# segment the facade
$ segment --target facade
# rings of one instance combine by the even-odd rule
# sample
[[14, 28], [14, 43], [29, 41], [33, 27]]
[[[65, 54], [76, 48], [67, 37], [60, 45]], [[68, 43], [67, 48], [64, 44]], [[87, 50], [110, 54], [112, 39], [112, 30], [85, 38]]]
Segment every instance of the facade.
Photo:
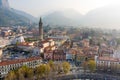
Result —
[[112, 72], [114, 72], [119, 73], [120, 71], [120, 59], [111, 57], [96, 57], [96, 67], [98, 71]]
[[77, 53], [75, 56], [75, 64], [78, 66], [85, 61], [86, 57], [85, 54], [81, 53]]
[[55, 41], [55, 45], [58, 46], [60, 46], [68, 40], [70, 38], [68, 36], [64, 36], [58, 35], [60, 36], [56, 35], [58, 36], [47, 36], [50, 38], [54, 40]]
[[24, 50], [25, 51], [32, 51], [33, 47], [34, 48], [33, 44], [34, 46], [34, 42], [29, 43], [27, 42], [24, 42], [20, 43], [16, 46], [19, 48]]
[[18, 43], [22, 43], [25, 42], [24, 37], [22, 36], [18, 36], [12, 40], [11, 43], [12, 44], [16, 44], [18, 41]]
[[69, 49], [66, 53], [66, 59], [67, 61], [71, 61], [75, 60], [75, 55], [76, 57], [77, 51], [74, 49]]
[[44, 53], [44, 59], [47, 60], [53, 60], [53, 51], [48, 51]]
[[2, 53], [3, 53], [2, 49], [0, 49], [0, 63], [2, 58]]
[[108, 56], [113, 57], [114, 51], [114, 49], [105, 47], [103, 47], [99, 49], [99, 56], [107, 56], [110, 57]]
[[113, 56], [115, 58], [120, 58], [120, 50], [118, 49], [119, 50], [115, 50]]
[[53, 60], [56, 61], [62, 61], [66, 60], [66, 53], [62, 50], [54, 50], [53, 53]]
[[13, 60], [9, 60], [0, 62], [0, 76], [3, 77], [11, 70], [17, 69], [25, 65], [26, 66], [31, 67], [29, 68], [34, 68], [38, 65], [40, 65], [42, 61], [41, 57], [30, 57], [32, 58], [23, 59]]
[[55, 50], [55, 41], [52, 40], [54, 39], [47, 39], [43, 41], [41, 41], [41, 47], [40, 47], [43, 51], [44, 52], [51, 51]]

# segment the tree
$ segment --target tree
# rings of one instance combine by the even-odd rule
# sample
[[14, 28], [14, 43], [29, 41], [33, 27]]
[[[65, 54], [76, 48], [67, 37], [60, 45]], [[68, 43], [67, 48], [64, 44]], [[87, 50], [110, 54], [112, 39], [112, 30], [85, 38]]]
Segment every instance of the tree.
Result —
[[37, 78], [41, 78], [48, 75], [50, 71], [50, 66], [47, 64], [43, 64], [41, 65], [37, 67], [36, 67], [35, 71], [37, 72], [35, 72], [37, 76]]
[[68, 73], [70, 70], [70, 64], [68, 62], [64, 62], [62, 63], [63, 71], [64, 73]]
[[17, 75], [18, 80], [25, 80], [24, 75], [24, 73], [22, 69], [20, 68], [19, 70], [18, 68]]
[[91, 72], [95, 72], [94, 71], [96, 67], [96, 64], [94, 60], [89, 60], [88, 63], [88, 67]]
[[[28, 79], [32, 79], [33, 77], [33, 69], [30, 68], [26, 66], [24, 66], [19, 69], [18, 70], [18, 79], [21, 80]], [[22, 73], [22, 74], [21, 75], [21, 73]]]
[[51, 69], [51, 71], [54, 71], [55, 69], [55, 65], [53, 61], [51, 59], [48, 63]]
[[56, 70], [59, 75], [62, 71], [62, 65], [60, 64], [56, 64]]
[[16, 78], [16, 74], [15, 71], [10, 71], [6, 77], [5, 76], [5, 80], [16, 80], [17, 76]]
[[45, 75], [48, 75], [50, 73], [50, 69], [51, 69], [48, 63], [47, 65], [46, 63], [45, 68]]

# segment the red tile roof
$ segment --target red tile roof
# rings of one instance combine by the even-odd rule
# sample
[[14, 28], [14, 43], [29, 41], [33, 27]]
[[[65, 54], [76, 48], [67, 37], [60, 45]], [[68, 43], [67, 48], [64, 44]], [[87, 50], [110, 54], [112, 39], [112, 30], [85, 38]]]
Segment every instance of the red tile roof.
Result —
[[98, 57], [98, 59], [104, 61], [108, 61], [119, 62], [119, 59], [118, 58], [108, 57]]
[[32, 58], [23, 59], [11, 60], [4, 61], [0, 62], [0, 66], [8, 65], [15, 64], [19, 63], [32, 61], [34, 60], [43, 59], [40, 57], [30, 57]]

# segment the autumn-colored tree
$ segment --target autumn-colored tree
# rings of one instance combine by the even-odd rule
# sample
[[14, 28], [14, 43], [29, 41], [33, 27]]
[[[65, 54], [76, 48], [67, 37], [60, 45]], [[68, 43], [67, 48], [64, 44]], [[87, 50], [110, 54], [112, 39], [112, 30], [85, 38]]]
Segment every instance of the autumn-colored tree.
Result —
[[68, 62], [64, 62], [62, 63], [63, 71], [64, 73], [68, 73], [70, 70], [70, 64]]
[[[24, 66], [19, 69], [18, 70], [18, 79], [21, 80], [28, 79], [32, 79], [33, 77], [33, 69], [30, 68], [26, 66]], [[21, 73], [22, 73], [22, 74], [21, 75]]]
[[37, 67], [36, 67], [35, 71], [37, 72], [35, 72], [37, 76], [37, 78], [40, 78], [48, 75], [50, 71], [50, 66], [47, 64], [43, 64], [41, 65]]
[[16, 74], [15, 71], [10, 71], [6, 77], [5, 76], [5, 80], [16, 80], [17, 76], [16, 78]]
[[18, 80], [25, 80], [24, 75], [24, 71], [20, 68], [17, 72], [17, 76]]
[[51, 69], [51, 71], [56, 71], [56, 67], [53, 61], [51, 59], [48, 63]]
[[51, 69], [48, 63], [47, 65], [46, 63], [45, 68], [45, 75], [48, 75], [50, 73], [50, 69]]
[[96, 64], [94, 60], [89, 60], [88, 63], [88, 67], [91, 72], [94, 72], [96, 68]]
[[56, 64], [56, 71], [59, 75], [62, 71], [62, 66], [59, 62], [59, 64]]

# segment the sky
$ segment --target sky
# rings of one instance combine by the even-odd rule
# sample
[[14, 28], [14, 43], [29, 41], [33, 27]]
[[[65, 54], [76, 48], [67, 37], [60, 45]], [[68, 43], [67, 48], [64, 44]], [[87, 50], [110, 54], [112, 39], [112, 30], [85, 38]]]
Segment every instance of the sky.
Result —
[[97, 8], [103, 7], [109, 5], [115, 5], [119, 4], [118, 5], [120, 4], [120, 0], [9, 0], [10, 6], [13, 8], [24, 11], [36, 17], [41, 16], [39, 15], [43, 15], [49, 13], [53, 11], [59, 10], [72, 9], [73, 9], [81, 13], [81, 14], [85, 14], [90, 11]]

